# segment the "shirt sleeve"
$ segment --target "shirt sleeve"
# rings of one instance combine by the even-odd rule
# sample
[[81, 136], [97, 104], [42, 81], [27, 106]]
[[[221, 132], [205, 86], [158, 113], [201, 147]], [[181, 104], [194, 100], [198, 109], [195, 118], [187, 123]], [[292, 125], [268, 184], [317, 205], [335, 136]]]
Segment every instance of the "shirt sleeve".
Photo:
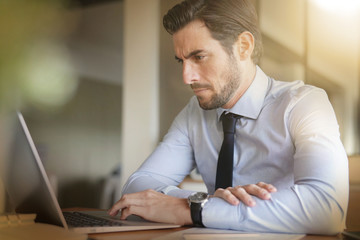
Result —
[[249, 232], [272, 232], [318, 234], [336, 234], [344, 229], [348, 199], [348, 163], [346, 154], [340, 139], [337, 121], [331, 105], [325, 92], [319, 89], [315, 89], [300, 99], [293, 98], [293, 106], [289, 105], [288, 118], [288, 128], [295, 148], [294, 163], [294, 184], [290, 188], [280, 189], [272, 195], [271, 200], [263, 200], [255, 198], [256, 206], [248, 207], [241, 203], [237, 206], [231, 205], [219, 198], [211, 198], [204, 207], [202, 214], [203, 223], [206, 227], [239, 230]]
[[131, 175], [123, 189], [122, 194], [142, 191], [148, 189], [152, 189], [165, 194], [177, 197], [185, 198], [192, 193], [192, 191], [182, 190], [177, 187], [182, 181], [191, 171], [195, 166], [193, 150], [188, 137], [188, 113], [191, 106], [187, 105], [176, 117], [164, 139], [135, 173]]

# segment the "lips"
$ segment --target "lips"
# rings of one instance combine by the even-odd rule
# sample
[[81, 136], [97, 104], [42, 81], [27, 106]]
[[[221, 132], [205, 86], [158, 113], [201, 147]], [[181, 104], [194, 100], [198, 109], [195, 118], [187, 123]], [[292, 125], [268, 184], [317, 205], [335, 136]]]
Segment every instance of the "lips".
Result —
[[204, 93], [210, 89], [208, 88], [192, 88], [193, 91], [196, 96], [202, 95]]
[[201, 93], [210, 89], [211, 89], [211, 86], [209, 84], [205, 84], [193, 83], [195, 84], [191, 84], [191, 87], [194, 93], [197, 94]]

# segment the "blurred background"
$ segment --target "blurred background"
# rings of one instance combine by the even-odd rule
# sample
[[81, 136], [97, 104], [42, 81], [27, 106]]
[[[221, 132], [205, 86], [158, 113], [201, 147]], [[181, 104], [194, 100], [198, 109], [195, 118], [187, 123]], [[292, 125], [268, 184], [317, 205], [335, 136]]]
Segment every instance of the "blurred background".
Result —
[[[162, 16], [180, 0], [79, 0], [59, 1], [23, 0], [15, 1], [5, 0], [0, 3], [0, 157], [5, 159], [11, 133], [11, 113], [16, 110], [22, 111], [45, 167], [54, 184], [61, 207], [83, 207], [108, 208], [119, 195], [119, 190], [127, 178], [144, 160], [163, 137], [177, 113], [185, 106], [192, 94], [191, 89], [183, 84], [180, 65], [175, 61], [171, 38], [162, 27]], [[252, 0], [259, 14], [260, 25], [263, 34], [264, 54], [260, 65], [267, 74], [277, 79], [287, 81], [299, 80], [325, 89], [334, 108], [338, 119], [343, 143], [349, 156], [357, 156], [360, 151], [359, 129], [360, 51], [360, 0]], [[0, 183], [0, 208], [6, 192]]]

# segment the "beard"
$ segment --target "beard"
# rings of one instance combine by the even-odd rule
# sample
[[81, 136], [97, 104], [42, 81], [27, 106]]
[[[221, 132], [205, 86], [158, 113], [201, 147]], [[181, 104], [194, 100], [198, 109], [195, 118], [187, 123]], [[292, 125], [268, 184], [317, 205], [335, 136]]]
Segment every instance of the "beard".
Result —
[[[240, 85], [240, 70], [236, 64], [236, 61], [230, 55], [228, 62], [227, 67], [224, 71], [222, 80], [226, 82], [220, 90], [216, 91], [213, 86], [209, 86], [214, 92], [209, 101], [201, 101], [204, 99], [200, 96], [197, 97], [200, 107], [205, 110], [210, 110], [222, 107], [233, 97], [236, 91]], [[196, 83], [191, 85], [192, 88], [198, 88], [203, 86]]]

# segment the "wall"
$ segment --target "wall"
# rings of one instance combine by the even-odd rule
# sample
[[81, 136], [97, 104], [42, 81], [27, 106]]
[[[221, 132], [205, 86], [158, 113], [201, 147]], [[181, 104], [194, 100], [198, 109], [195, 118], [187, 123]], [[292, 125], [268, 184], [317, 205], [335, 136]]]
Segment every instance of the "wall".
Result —
[[122, 81], [123, 65], [123, 2], [118, 0], [113, 2], [94, 5], [84, 8], [77, 8], [69, 9], [69, 18], [76, 18], [74, 29], [70, 29], [71, 32], [68, 38], [67, 43], [72, 58], [73, 66], [77, 73], [81, 76], [87, 77], [104, 82], [114, 83], [119, 85]]
[[24, 116], [26, 120], [47, 172], [51, 175], [56, 175], [58, 184], [58, 194], [61, 207], [71, 207], [75, 206], [96, 207], [100, 204], [101, 196], [101, 185], [103, 181], [117, 166], [120, 162], [121, 146], [121, 96], [122, 90], [121, 86], [99, 82], [88, 79], [84, 79], [80, 81], [77, 93], [71, 101], [65, 106], [54, 113], [42, 112], [32, 110], [24, 112]]
[[122, 127], [123, 132], [122, 139], [122, 185], [130, 175], [134, 172], [152, 151], [158, 142], [159, 126], [159, 49], [159, 30], [160, 20], [159, 16], [160, 6], [158, 0], [124, 0], [124, 57], [123, 86]]
[[71, 32], [66, 40], [73, 66], [80, 80], [78, 88], [73, 99], [61, 108], [48, 111], [30, 107], [26, 108], [25, 116], [43, 159], [47, 171], [57, 177], [60, 203], [62, 207], [76, 206], [93, 207], [98, 207], [101, 199], [101, 185], [104, 179], [120, 164], [122, 169], [122, 180], [119, 180], [118, 191], [132, 172], [136, 170], [155, 147], [159, 139], [159, 51], [160, 3], [156, 0], [127, 0], [95, 5], [90, 7], [69, 9], [69, 18], [77, 20], [75, 24], [65, 31]]
[[[264, 38], [265, 55], [261, 62], [261, 67], [271, 76], [278, 79], [287, 81], [300, 80], [325, 89], [334, 108], [340, 126], [341, 138], [348, 154], [359, 153], [358, 113], [359, 89], [359, 65], [360, 47], [359, 43], [360, 33], [360, 10], [351, 14], [342, 11], [340, 6], [337, 10], [331, 11], [319, 5], [317, 0], [308, 1], [296, 0], [292, 1], [280, 0], [259, 0], [260, 23]], [[330, 1], [329, 5], [336, 1]]]
[[[263, 37], [264, 53], [260, 64], [262, 68], [268, 75], [280, 80], [284, 81], [305, 80], [305, 70], [303, 65], [304, 49], [304, 1], [302, 0], [287, 1], [281, 0], [275, 0], [267, 1], [261, 0], [257, 2], [259, 18], [259, 22]], [[290, 57], [287, 52], [280, 51], [279, 47], [293, 53]]]
[[68, 18], [74, 20], [74, 24], [69, 26], [66, 42], [71, 58], [71, 62], [79, 79], [79, 85], [73, 97], [66, 105], [56, 109], [38, 109], [34, 107], [28, 106], [24, 114], [47, 171], [57, 177], [59, 199], [61, 207], [83, 206], [88, 207], [98, 207], [101, 201], [102, 193], [102, 185], [105, 179], [117, 168], [121, 161], [122, 105], [123, 90], [122, 86], [123, 30], [123, 1], [115, 1], [110, 3], [95, 5], [85, 8], [73, 8], [68, 10]]
[[336, 84], [341, 88], [342, 94], [334, 97], [342, 104], [335, 109], [339, 114], [337, 115], [341, 122], [341, 126], [342, 140], [349, 155], [359, 152], [359, 132], [357, 131], [359, 122], [357, 117], [358, 113], [359, 86], [360, 74], [359, 76], [360, 60], [360, 4], [354, 7], [354, 12], [348, 12], [342, 7], [346, 7], [346, 3], [335, 9], [326, 9], [316, 3], [321, 1], [313, 1], [309, 3], [309, 65], [313, 66], [331, 81]]

